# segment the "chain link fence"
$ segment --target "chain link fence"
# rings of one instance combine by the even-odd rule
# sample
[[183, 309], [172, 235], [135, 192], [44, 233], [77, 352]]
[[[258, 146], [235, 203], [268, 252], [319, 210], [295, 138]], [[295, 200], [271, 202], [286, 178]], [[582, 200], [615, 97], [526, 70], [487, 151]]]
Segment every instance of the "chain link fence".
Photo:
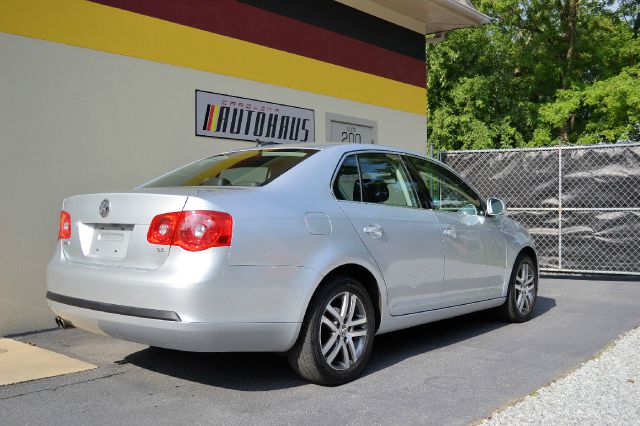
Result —
[[458, 172], [477, 188], [483, 196], [495, 196], [504, 200], [508, 207], [508, 215], [524, 225], [535, 239], [541, 270], [562, 272], [640, 274], [640, 143], [626, 144], [494, 150], [456, 151], [440, 152], [438, 158]]

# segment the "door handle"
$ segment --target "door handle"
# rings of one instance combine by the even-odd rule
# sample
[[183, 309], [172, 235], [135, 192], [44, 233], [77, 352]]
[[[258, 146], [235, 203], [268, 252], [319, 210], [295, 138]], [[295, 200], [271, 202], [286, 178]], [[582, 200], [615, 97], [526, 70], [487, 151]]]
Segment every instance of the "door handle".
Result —
[[372, 238], [374, 239], [378, 239], [382, 237], [383, 235], [383, 230], [381, 226], [376, 224], [372, 224], [363, 228], [363, 232], [367, 234]]
[[453, 239], [455, 239], [457, 236], [455, 229], [454, 229], [450, 227], [446, 227], [443, 231], [443, 233], [444, 235]]

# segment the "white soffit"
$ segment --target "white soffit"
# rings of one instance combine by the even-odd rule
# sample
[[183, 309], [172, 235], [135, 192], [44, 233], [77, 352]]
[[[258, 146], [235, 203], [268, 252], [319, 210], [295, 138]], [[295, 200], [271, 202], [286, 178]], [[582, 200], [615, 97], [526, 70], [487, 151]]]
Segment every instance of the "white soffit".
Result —
[[335, 0], [341, 3], [360, 10], [369, 14], [423, 34], [428, 34], [481, 25], [489, 22], [489, 18], [472, 7], [470, 2], [462, 0], [341, 0]]

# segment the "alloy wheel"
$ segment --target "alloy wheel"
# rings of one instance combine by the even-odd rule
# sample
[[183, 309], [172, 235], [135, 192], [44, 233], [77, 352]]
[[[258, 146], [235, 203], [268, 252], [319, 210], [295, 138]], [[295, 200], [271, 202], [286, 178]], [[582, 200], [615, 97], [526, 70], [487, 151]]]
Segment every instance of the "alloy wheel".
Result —
[[535, 282], [535, 272], [533, 267], [524, 261], [519, 267], [515, 278], [516, 306], [520, 314], [525, 315], [529, 314], [533, 307], [536, 295]]
[[337, 370], [346, 370], [355, 364], [360, 358], [366, 346], [368, 335], [367, 328], [368, 324], [367, 313], [363, 304], [359, 297], [353, 293], [347, 291], [338, 294], [332, 298], [326, 306], [321, 319], [319, 334], [320, 351], [328, 365]]

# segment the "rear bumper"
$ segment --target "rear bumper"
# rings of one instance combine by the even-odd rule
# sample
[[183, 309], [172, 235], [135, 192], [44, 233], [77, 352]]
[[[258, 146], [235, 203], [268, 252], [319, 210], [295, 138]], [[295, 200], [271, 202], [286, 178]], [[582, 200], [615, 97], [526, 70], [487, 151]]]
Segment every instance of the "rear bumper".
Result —
[[54, 312], [77, 327], [97, 333], [150, 345], [188, 351], [287, 351], [295, 341], [309, 301], [322, 276], [310, 268], [283, 266], [231, 266], [226, 264], [226, 252], [213, 250], [191, 253], [174, 252], [174, 248], [163, 266], [155, 270], [140, 270], [83, 264], [67, 261], [58, 249], [47, 269], [48, 302]]
[[208, 323], [173, 321], [153, 319], [122, 315], [86, 309], [49, 300], [49, 305], [55, 314], [69, 321], [76, 327], [95, 333], [153, 346], [186, 351], [201, 352], [241, 352], [245, 351], [266, 352], [283, 352], [292, 347], [299, 333], [300, 323]]

